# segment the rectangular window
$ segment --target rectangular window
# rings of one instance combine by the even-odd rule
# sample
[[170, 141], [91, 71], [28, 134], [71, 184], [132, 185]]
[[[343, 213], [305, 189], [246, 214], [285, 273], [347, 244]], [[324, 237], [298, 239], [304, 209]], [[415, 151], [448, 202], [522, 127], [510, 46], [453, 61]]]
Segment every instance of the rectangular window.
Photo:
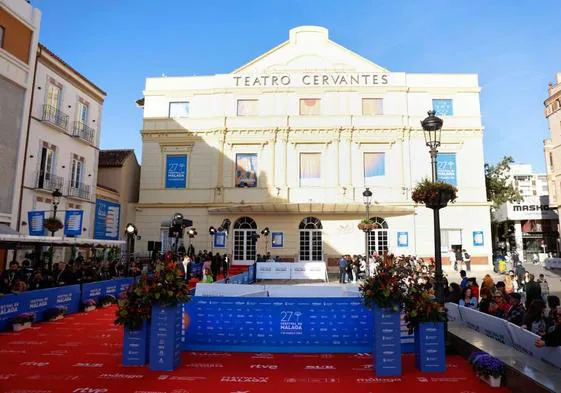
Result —
[[447, 183], [457, 187], [457, 178], [456, 157], [456, 153], [438, 153], [437, 158], [437, 180]]
[[300, 153], [300, 186], [317, 186], [321, 185], [321, 153]]
[[51, 189], [54, 172], [55, 164], [54, 166], [55, 156], [55, 150], [44, 146], [41, 148], [40, 169], [39, 175], [37, 180], [38, 182], [37, 187], [43, 189]]
[[553, 171], [554, 168], [553, 157], [551, 152], [549, 152], [549, 161], [550, 167]]
[[437, 116], [453, 116], [453, 100], [451, 99], [433, 99], [432, 102], [433, 109], [436, 113]]
[[82, 183], [83, 171], [83, 164], [84, 166], [83, 159], [72, 158], [71, 175], [71, 188], [80, 188], [80, 184]]
[[170, 102], [169, 105], [169, 118], [182, 118], [189, 117], [190, 106], [190, 102]]
[[60, 109], [61, 99], [61, 87], [56, 85], [52, 83], [50, 83], [48, 87], [47, 98], [47, 105], [55, 109]]
[[385, 153], [376, 153], [364, 152], [364, 178], [365, 184], [367, 184], [375, 179], [385, 175]]
[[77, 106], [77, 120], [83, 124], [87, 124], [89, 111], [89, 105], [81, 101], [78, 101]]
[[4, 38], [5, 30], [4, 26], [1, 26], [0, 24], [0, 47], [3, 48], [4, 46]]
[[383, 114], [383, 99], [379, 98], [362, 98], [362, 114], [365, 116], [375, 116]]
[[165, 188], [186, 188], [187, 184], [187, 171], [188, 155], [168, 155], [166, 158]]
[[235, 186], [240, 188], [249, 187], [257, 187], [257, 154], [251, 153], [241, 153], [236, 155], [236, 167]]
[[453, 249], [458, 247], [463, 248], [462, 239], [462, 231], [458, 229], [441, 229], [441, 252], [446, 253], [453, 251]]
[[300, 116], [320, 115], [320, 99], [300, 99]]
[[246, 99], [242, 100], [238, 100], [237, 103], [237, 116], [254, 116], [258, 115], [258, 100], [249, 100]]

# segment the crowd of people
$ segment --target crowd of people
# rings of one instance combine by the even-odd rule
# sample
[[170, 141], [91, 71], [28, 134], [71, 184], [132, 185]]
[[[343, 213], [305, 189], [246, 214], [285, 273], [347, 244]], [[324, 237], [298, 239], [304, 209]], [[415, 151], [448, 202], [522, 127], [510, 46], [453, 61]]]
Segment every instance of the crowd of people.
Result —
[[449, 284], [446, 301], [465, 307], [475, 309], [479, 311], [508, 321], [515, 325], [528, 330], [540, 336], [536, 343], [536, 347], [551, 346], [561, 346], [561, 310], [559, 296], [549, 296], [549, 284], [542, 273], [537, 280], [534, 275], [526, 272], [521, 276], [516, 275], [514, 271], [509, 271], [503, 280], [495, 283], [491, 275], [486, 275], [480, 286], [475, 278], [468, 278], [466, 271], [462, 270], [460, 274], [461, 280], [460, 284], [454, 283]]

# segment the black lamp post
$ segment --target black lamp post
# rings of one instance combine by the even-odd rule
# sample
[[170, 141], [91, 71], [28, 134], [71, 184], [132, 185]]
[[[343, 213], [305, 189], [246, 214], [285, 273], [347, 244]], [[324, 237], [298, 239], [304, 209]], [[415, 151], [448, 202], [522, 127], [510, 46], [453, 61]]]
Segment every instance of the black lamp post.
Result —
[[261, 236], [262, 234], [265, 238], [265, 254], [269, 253], [268, 252], [268, 237], [270, 233], [268, 226], [261, 231]]
[[[52, 193], [53, 203], [52, 201], [53, 211], [53, 218], [56, 219], [58, 207], [60, 203], [60, 200], [62, 196], [62, 194], [58, 188], [56, 188]], [[51, 231], [51, 236], [54, 237], [56, 231]]]
[[126, 271], [128, 276], [130, 273], [130, 264], [131, 256], [134, 252], [134, 244], [135, 238], [137, 234], [138, 233], [137, 228], [134, 224], [130, 223], [128, 223], [125, 228], [125, 233], [127, 237], [127, 256]]
[[[428, 117], [421, 121], [424, 134], [426, 145], [429, 149], [431, 159], [432, 175], [432, 182], [438, 181], [437, 174], [437, 159], [438, 149], [441, 144], [441, 131], [443, 124], [443, 120], [436, 116], [434, 111], [428, 111]], [[440, 206], [433, 206], [434, 231], [435, 268], [435, 279], [437, 300], [444, 305], [444, 280], [442, 267], [441, 246], [440, 220], [439, 213]]]
[[217, 231], [213, 226], [210, 226], [209, 229], [210, 240], [210, 244], [211, 252], [213, 252], [214, 237]]
[[[368, 226], [365, 232], [365, 247], [366, 269], [366, 277], [370, 277], [370, 269], [369, 258], [370, 260], [369, 239], [370, 227]], [[365, 206], [366, 206], [366, 220], [370, 220], [370, 215], [369, 210], [371, 203], [373, 193], [369, 189], [368, 186], [362, 194]]]

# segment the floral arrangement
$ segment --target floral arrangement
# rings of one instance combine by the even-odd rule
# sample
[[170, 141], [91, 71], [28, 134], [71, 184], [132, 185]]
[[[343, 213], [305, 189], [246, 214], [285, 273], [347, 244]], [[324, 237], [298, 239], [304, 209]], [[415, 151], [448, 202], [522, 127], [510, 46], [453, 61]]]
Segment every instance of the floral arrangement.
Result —
[[117, 298], [117, 302], [120, 306], [121, 305], [128, 299], [128, 295], [127, 291], [124, 291], [120, 293]]
[[87, 299], [83, 301], [83, 306], [86, 307], [95, 307], [97, 304], [95, 300], [93, 299]]
[[477, 375], [481, 377], [489, 377], [498, 378], [503, 376], [505, 372], [505, 365], [501, 361], [494, 357], [486, 353], [482, 352], [473, 352], [469, 359], [469, 363], [472, 364], [474, 370]]
[[50, 217], [46, 219], [45, 218], [43, 226], [46, 229], [50, 232], [55, 232], [63, 228], [63, 224], [59, 219], [52, 217]]
[[64, 307], [56, 307], [48, 309], [44, 312], [44, 319], [48, 321], [63, 316], [66, 310]]
[[111, 295], [100, 296], [99, 301], [100, 305], [106, 305], [111, 304], [116, 302], [116, 300], [115, 296]]
[[363, 231], [366, 231], [376, 229], [378, 228], [378, 224], [374, 223], [372, 220], [368, 219], [364, 219], [358, 224], [358, 228]]
[[35, 318], [35, 314], [33, 313], [22, 313], [11, 319], [11, 321], [10, 321], [12, 325], [19, 324], [31, 323], [34, 322]]
[[[434, 182], [427, 179], [424, 179], [416, 185], [412, 193], [412, 200], [417, 203], [423, 203], [428, 207], [444, 205], [445, 206], [448, 202], [453, 203], [457, 198], [457, 188], [447, 183], [438, 181]], [[445, 200], [441, 200], [443, 195], [445, 195]]]
[[444, 306], [435, 300], [434, 295], [435, 294], [428, 292], [424, 286], [412, 282], [408, 289], [404, 304], [405, 320], [410, 334], [412, 334], [415, 328], [418, 327], [421, 322], [445, 322], [447, 319], [447, 314]]
[[405, 279], [408, 275], [409, 269], [399, 264], [394, 264], [394, 257], [391, 255], [386, 257], [377, 269], [375, 274], [371, 277], [366, 278], [364, 282], [360, 285], [359, 290], [365, 304], [370, 309], [374, 303], [381, 308], [391, 308], [395, 311], [399, 311], [400, 305], [404, 301], [407, 288], [405, 283]]
[[120, 295], [119, 303], [119, 307], [116, 313], [116, 324], [125, 326], [128, 330], [137, 330], [141, 328], [143, 322], [150, 319], [151, 315], [151, 308], [153, 304], [158, 304], [162, 306], [173, 306], [185, 302], [189, 300], [189, 293], [188, 286], [177, 267], [172, 254], [167, 253], [164, 260], [157, 263], [152, 276], [143, 275], [136, 283], [129, 288], [125, 295]]

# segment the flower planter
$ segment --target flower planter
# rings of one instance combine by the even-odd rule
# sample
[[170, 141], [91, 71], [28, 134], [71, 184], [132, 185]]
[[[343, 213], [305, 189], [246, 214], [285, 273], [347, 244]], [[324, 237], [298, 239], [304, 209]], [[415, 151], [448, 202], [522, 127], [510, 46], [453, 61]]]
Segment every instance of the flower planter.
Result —
[[438, 191], [436, 197], [434, 198], [426, 201], [425, 204], [427, 208], [436, 209], [441, 209], [447, 206], [449, 201], [450, 201], [452, 196], [450, 192], [444, 191]]
[[480, 375], [479, 377], [484, 381], [490, 386], [495, 388], [499, 388], [501, 385], [501, 376], [497, 377], [488, 376], [484, 376]]
[[444, 322], [421, 322], [415, 330], [415, 360], [416, 368], [422, 372], [446, 372]]
[[361, 223], [359, 224], [358, 225], [358, 229], [364, 231], [364, 232], [371, 231], [379, 227], [378, 226], [377, 224], [369, 224]]
[[22, 324], [18, 323], [11, 325], [13, 326], [13, 330], [14, 332], [18, 332], [32, 327], [32, 322], [26, 322]]
[[96, 309], [96, 306], [92, 306], [94, 305], [90, 306], [86, 306], [84, 309], [85, 312], [90, 312]]
[[151, 370], [160, 371], [173, 371], [180, 365], [180, 349], [182, 318], [182, 303], [175, 306], [164, 307], [153, 303], [152, 308], [150, 332], [150, 353], [149, 366]]
[[149, 352], [150, 324], [145, 320], [139, 330], [131, 330], [124, 327], [123, 351], [122, 364], [128, 366], [138, 366], [147, 365], [149, 358]]
[[401, 328], [400, 311], [395, 311], [389, 308], [379, 308], [376, 303], [373, 303], [374, 333], [374, 356], [373, 356], [375, 376], [379, 377], [402, 376]]

